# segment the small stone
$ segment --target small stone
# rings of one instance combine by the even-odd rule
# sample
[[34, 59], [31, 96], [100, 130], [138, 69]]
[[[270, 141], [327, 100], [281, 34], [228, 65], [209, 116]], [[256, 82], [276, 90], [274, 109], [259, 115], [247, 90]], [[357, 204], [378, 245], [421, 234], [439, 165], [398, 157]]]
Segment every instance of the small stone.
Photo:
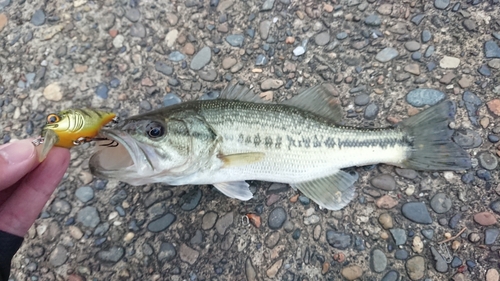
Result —
[[[419, 236], [415, 236], [413, 240], [412, 246], [412, 250], [417, 253], [422, 253], [424, 245], [420, 237]], [[427, 238], [430, 239], [432, 238]]]
[[234, 216], [233, 212], [230, 212], [224, 215], [225, 216], [220, 217], [216, 223], [215, 227], [217, 231], [220, 235], [224, 235], [229, 227], [233, 224]]
[[455, 57], [445, 56], [440, 60], [440, 67], [442, 68], [449, 69], [453, 69], [458, 67], [460, 63], [460, 59]]
[[194, 70], [199, 70], [209, 63], [211, 59], [211, 51], [209, 47], [204, 47], [194, 56], [189, 67]]
[[434, 3], [434, 7], [438, 9], [442, 10], [446, 9], [449, 5], [450, 4], [450, 0], [435, 0]]
[[172, 243], [166, 242], [162, 242], [158, 254], [158, 260], [161, 262], [169, 262], [173, 260], [177, 253], [175, 247]]
[[170, 93], [166, 95], [165, 96], [163, 99], [163, 106], [165, 106], [165, 107], [181, 103], [182, 101], [179, 96], [173, 93]]
[[273, 209], [269, 215], [268, 220], [268, 225], [270, 229], [275, 230], [280, 229], [283, 225], [287, 218], [287, 215], [285, 210], [281, 207], [277, 207]]
[[483, 152], [478, 155], [478, 157], [479, 163], [482, 168], [489, 170], [495, 170], [498, 165], [498, 158], [493, 153], [489, 152]]
[[278, 272], [282, 265], [283, 261], [283, 259], [279, 259], [266, 271], [266, 275], [270, 278], [274, 278]]
[[389, 209], [393, 208], [394, 207], [398, 204], [398, 201], [388, 195], [384, 195], [376, 200], [375, 203], [378, 208]]
[[431, 247], [431, 252], [434, 258], [435, 263], [434, 266], [436, 270], [437, 271], [443, 273], [447, 272], [448, 270], [448, 265], [446, 261], [442, 255], [434, 248], [436, 247]]
[[102, 261], [105, 262], [115, 263], [117, 262], [124, 256], [125, 252], [124, 248], [120, 247], [114, 246], [107, 250], [103, 250], [98, 252], [97, 254], [97, 258]]
[[363, 274], [363, 272], [362, 268], [356, 265], [351, 266], [347, 267], [346, 267], [341, 270], [341, 273], [344, 278], [350, 281], [356, 280], [360, 278]]
[[223, 59], [222, 64], [223, 69], [229, 69], [234, 66], [237, 62], [236, 58], [232, 57], [227, 57]]
[[395, 190], [396, 188], [396, 183], [394, 179], [391, 175], [387, 174], [382, 174], [372, 178], [371, 183], [374, 187], [384, 190], [389, 191]]
[[161, 61], [157, 61], [155, 64], [155, 70], [163, 74], [168, 76], [172, 74], [173, 74], [173, 68], [165, 63], [166, 62]]
[[437, 193], [437, 194], [433, 196], [430, 202], [431, 207], [436, 213], [440, 214], [448, 212], [451, 208], [452, 206], [452, 202], [448, 195], [445, 193]]
[[373, 26], [380, 26], [381, 24], [381, 20], [379, 16], [375, 14], [372, 14], [367, 17], [366, 17], [364, 22], [366, 25]]
[[84, 186], [79, 188], [78, 188], [75, 193], [75, 195], [78, 199], [84, 203], [86, 203], [94, 198], [94, 193], [93, 189], [89, 186]]
[[284, 82], [282, 80], [274, 79], [269, 78], [269, 79], [264, 80], [260, 85], [261, 90], [263, 91], [276, 90], [280, 88], [284, 85]]
[[330, 35], [329, 32], [325, 31], [320, 33], [315, 36], [315, 43], [319, 46], [323, 46], [329, 43], [330, 39]]
[[485, 240], [484, 240], [486, 245], [490, 245], [494, 244], [496, 240], [500, 233], [500, 229], [496, 228], [490, 228], [485, 230]]
[[57, 245], [55, 249], [52, 252], [49, 257], [49, 260], [50, 264], [56, 267], [60, 266], [64, 264], [68, 258], [68, 252], [65, 247], [61, 245]]
[[488, 62], [488, 66], [494, 69], [500, 69], [500, 59], [493, 59]]
[[275, 0], [265, 0], [265, 1], [262, 6], [261, 9], [261, 11], [267, 11], [271, 10], [274, 6], [274, 4]]
[[175, 215], [171, 213], [167, 213], [161, 217], [156, 219], [152, 221], [148, 224], [147, 229], [151, 232], [159, 232], [163, 231], [169, 227], [176, 219], [176, 215]]
[[103, 99], [107, 99], [108, 98], [108, 94], [109, 90], [106, 84], [104, 83], [102, 83], [98, 85], [96, 89], [96, 95], [101, 98]]
[[138, 22], [132, 25], [130, 29], [130, 36], [135, 37], [144, 38], [146, 35], [146, 29], [142, 23]]
[[216, 80], [215, 79], [217, 78], [218, 74], [216, 70], [214, 69], [210, 69], [212, 70], [203, 70], [199, 72], [199, 76], [202, 80], [211, 82]]
[[244, 35], [240, 34], [234, 34], [226, 37], [226, 40], [231, 46], [236, 47], [240, 47], [240, 49], [243, 45], [244, 39]]
[[87, 206], [78, 211], [76, 221], [82, 224], [83, 226], [88, 227], [94, 228], [100, 223], [100, 219], [99, 214], [96, 208], [92, 206]]
[[423, 257], [421, 256], [414, 256], [407, 260], [407, 261], [405, 265], [407, 273], [411, 280], [418, 280], [424, 277], [425, 275], [425, 261]]
[[432, 38], [432, 33], [428, 30], [423, 30], [421, 35], [421, 39], [423, 43], [425, 43], [429, 42]]
[[377, 60], [380, 62], [387, 62], [395, 58], [399, 55], [399, 53], [396, 49], [388, 47], [377, 53], [377, 54], [375, 58]]
[[268, 248], [273, 249], [278, 243], [280, 239], [280, 233], [277, 231], [273, 231], [266, 236], [264, 243]]
[[178, 16], [174, 13], [166, 13], [166, 18], [170, 25], [175, 26], [178, 22]]
[[272, 22], [269, 20], [265, 20], [261, 22], [259, 26], [260, 35], [261, 39], [265, 40], [267, 39], [269, 35], [270, 29]]
[[387, 272], [381, 280], [382, 281], [398, 281], [400, 276], [398, 272], [394, 270], [390, 270], [392, 271]]
[[8, 22], [8, 18], [7, 18], [6, 14], [2, 13], [0, 13], [0, 32], [4, 29]]
[[497, 117], [500, 117], [500, 99], [495, 99], [493, 100], [489, 100], [491, 101], [487, 102], [487, 106], [490, 112]]
[[471, 77], [467, 76], [462, 76], [462, 77], [458, 82], [460, 87], [463, 89], [470, 87], [472, 85], [473, 79]]
[[368, 120], [374, 120], [376, 117], [379, 111], [379, 108], [377, 104], [373, 102], [366, 107], [364, 112], [363, 117]]
[[202, 222], [202, 229], [204, 230], [208, 230], [213, 228], [217, 220], [218, 216], [218, 214], [212, 211], [208, 211], [203, 217]]
[[486, 281], [496, 281], [500, 280], [500, 276], [498, 270], [494, 268], [491, 268], [487, 270], [486, 275]]
[[330, 13], [332, 13], [334, 9], [333, 5], [325, 3], [323, 8], [325, 12]]
[[132, 9], [127, 9], [125, 13], [125, 17], [132, 22], [136, 22], [140, 20], [141, 14], [139, 10], [135, 8], [130, 8]]
[[407, 239], [406, 232], [404, 229], [391, 229], [389, 230], [394, 240], [396, 245], [403, 245], [405, 244]]
[[179, 251], [179, 255], [181, 260], [188, 263], [192, 265], [195, 264], [196, 261], [199, 255], [199, 252], [196, 250], [191, 248], [185, 244], [181, 244]]
[[421, 46], [417, 41], [412, 40], [405, 43], [405, 45], [404, 45], [407, 50], [411, 52], [414, 52], [419, 50]]
[[195, 48], [193, 44], [189, 42], [187, 43], [186, 43], [182, 50], [186, 55], [190, 55], [190, 56], [194, 54], [195, 52]]
[[30, 22], [35, 26], [40, 26], [44, 24], [45, 22], [46, 17], [44, 11], [41, 9], [37, 9], [32, 16], [31, 20]]
[[43, 94], [46, 99], [52, 101], [59, 101], [61, 100], [63, 96], [63, 92], [59, 83], [55, 82], [51, 84], [47, 85], [43, 91]]
[[407, 202], [409, 203], [405, 203], [402, 207], [402, 212], [403, 216], [412, 221], [417, 223], [426, 224], [430, 224], [432, 223], [432, 219], [424, 203], [422, 202]]
[[387, 258], [384, 253], [380, 250], [376, 249], [372, 251], [370, 261], [370, 265], [373, 271], [378, 273], [382, 272], [386, 269], [387, 265]]
[[449, 71], [451, 72], [447, 72], [440, 80], [439, 79], [440, 83], [446, 84], [449, 84], [456, 76], [453, 72]]
[[193, 188], [192, 190], [186, 193], [180, 198], [180, 202], [182, 203], [181, 208], [182, 210], [186, 211], [190, 211], [195, 209], [198, 205], [200, 201], [202, 196], [202, 192], [201, 189], [197, 188]]
[[483, 226], [489, 226], [495, 224], [497, 221], [495, 215], [490, 212], [482, 212], [474, 215], [474, 217], [473, 217], [475, 222]]
[[413, 106], [416, 107], [422, 107], [426, 105], [434, 105], [436, 104], [445, 98], [445, 94], [439, 90], [422, 88], [418, 88], [409, 92], [406, 97], [407, 102]]
[[484, 47], [485, 57], [488, 58], [500, 58], [500, 48], [497, 43], [491, 40], [486, 42], [485, 41]]
[[[183, 61], [186, 57], [185, 55], [178, 51], [174, 51], [168, 55], [168, 58], [170, 61], [177, 62]], [[190, 43], [186, 44], [187, 45]]]
[[384, 3], [385, 4], [381, 4], [377, 9], [377, 12], [381, 14], [382, 15], [390, 15], [392, 12], [392, 4]]
[[333, 247], [338, 249], [343, 250], [347, 249], [352, 243], [352, 239], [351, 235], [350, 235], [332, 230], [328, 230], [326, 234], [326, 238], [328, 243]]
[[381, 225], [384, 229], [391, 229], [393, 226], [393, 220], [392, 216], [388, 213], [383, 213], [379, 216], [378, 220]]
[[477, 26], [475, 22], [470, 19], [465, 19], [462, 23], [462, 24], [467, 31], [471, 32], [476, 30], [477, 28]]

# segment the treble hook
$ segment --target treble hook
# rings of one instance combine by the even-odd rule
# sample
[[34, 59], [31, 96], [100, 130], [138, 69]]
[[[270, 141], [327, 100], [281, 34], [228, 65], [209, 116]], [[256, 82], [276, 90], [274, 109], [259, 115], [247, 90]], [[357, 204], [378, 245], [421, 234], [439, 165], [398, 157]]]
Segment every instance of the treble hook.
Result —
[[103, 144], [99, 146], [113, 147], [116, 147], [120, 144], [114, 140], [111, 140], [111, 142], [107, 144]]

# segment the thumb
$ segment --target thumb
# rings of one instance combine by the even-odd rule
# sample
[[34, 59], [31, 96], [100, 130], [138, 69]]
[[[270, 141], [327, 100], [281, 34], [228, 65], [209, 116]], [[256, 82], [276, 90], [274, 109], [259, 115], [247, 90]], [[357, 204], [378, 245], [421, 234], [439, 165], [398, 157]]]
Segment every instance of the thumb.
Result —
[[27, 139], [23, 140], [15, 141], [14, 142], [0, 146], [0, 191], [12, 185], [18, 181], [29, 172], [35, 168], [39, 163], [35, 147], [31, 142], [31, 139]]

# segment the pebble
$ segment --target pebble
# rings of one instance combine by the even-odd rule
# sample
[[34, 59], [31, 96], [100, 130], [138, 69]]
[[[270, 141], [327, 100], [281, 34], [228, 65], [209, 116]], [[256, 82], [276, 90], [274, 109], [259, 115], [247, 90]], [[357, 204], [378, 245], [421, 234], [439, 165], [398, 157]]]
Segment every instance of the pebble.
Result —
[[382, 281], [398, 281], [400, 276], [398, 272], [394, 270], [391, 270], [386, 273], [381, 280]]
[[0, 32], [4, 29], [8, 22], [8, 19], [6, 14], [2, 13], [0, 13]]
[[399, 53], [396, 49], [389, 47], [385, 48], [382, 51], [378, 52], [375, 58], [377, 60], [380, 62], [387, 62], [395, 58], [399, 55]]
[[210, 62], [211, 58], [211, 52], [210, 48], [206, 46], [207, 47], [202, 48], [193, 58], [190, 65], [190, 68], [194, 70], [199, 70], [201, 69]]
[[117, 262], [124, 256], [125, 252], [124, 248], [116, 246], [112, 246], [109, 250], [102, 250], [98, 252], [96, 256], [100, 260], [104, 262], [116, 263]]
[[370, 103], [365, 109], [364, 114], [364, 118], [368, 120], [374, 120], [378, 114], [379, 110], [379, 108], [377, 104], [375, 103]]
[[258, 275], [252, 263], [252, 261], [250, 257], [247, 257], [246, 261], [245, 262], [245, 272], [247, 280], [248, 281], [258, 281]]
[[200, 78], [201, 79], [205, 81], [211, 82], [215, 81], [218, 75], [217, 71], [214, 69], [210, 69], [212, 70], [203, 70], [198, 73]]
[[494, 214], [490, 212], [482, 212], [474, 215], [474, 217], [473, 217], [475, 222], [483, 226], [489, 226], [494, 224], [498, 221], [497, 220]]
[[434, 3], [434, 7], [438, 9], [442, 10], [446, 9], [449, 5], [450, 4], [450, 0], [435, 0]]
[[261, 22], [259, 26], [259, 31], [261, 39], [265, 40], [268, 39], [269, 34], [271, 25], [273, 23], [269, 20], [265, 20]]
[[338, 40], [343, 40], [347, 38], [348, 36], [349, 35], [345, 32], [341, 32], [337, 34], [336, 37]]
[[136, 22], [139, 21], [141, 14], [139, 10], [134, 8], [130, 8], [132, 9], [127, 9], [125, 13], [125, 17], [132, 22]]
[[400, 249], [396, 250], [396, 251], [394, 255], [395, 258], [399, 260], [405, 260], [407, 259], [409, 255], [408, 251], [407, 251], [404, 249]]
[[500, 200], [495, 200], [497, 201], [493, 201], [490, 205], [490, 208], [496, 213], [500, 215]]
[[430, 206], [436, 213], [440, 214], [448, 212], [451, 208], [452, 206], [452, 202], [449, 196], [445, 193], [436, 193], [432, 198], [430, 202]]
[[44, 11], [41, 9], [37, 9], [39, 10], [36, 10], [32, 16], [32, 17], [30, 22], [35, 26], [41, 26], [45, 23], [46, 17]]
[[185, 55], [178, 51], [174, 51], [168, 55], [168, 58], [170, 61], [177, 62], [183, 61], [186, 57]]
[[396, 174], [402, 177], [409, 179], [415, 179], [418, 177], [418, 173], [415, 170], [409, 169], [395, 168], [395, 170]]
[[353, 266], [344, 267], [341, 271], [342, 276], [346, 279], [350, 281], [356, 280], [360, 278], [363, 274], [363, 272], [362, 268], [356, 265], [351, 265]]
[[65, 247], [61, 245], [57, 245], [56, 247], [51, 253], [49, 257], [49, 260], [50, 264], [56, 267], [60, 266], [64, 264], [68, 258], [68, 252]]
[[263, 66], [267, 64], [268, 63], [268, 59], [267, 58], [264, 54], [259, 54], [256, 59], [255, 64], [257, 66]]
[[421, 256], [414, 256], [407, 260], [407, 261], [405, 265], [406, 269], [406, 271], [411, 280], [418, 280], [424, 277], [425, 275], [425, 261], [423, 257]]
[[444, 56], [440, 61], [440, 67], [442, 68], [449, 69], [453, 69], [458, 67], [460, 63], [460, 59], [455, 57], [448, 56]]
[[94, 192], [91, 186], [84, 186], [79, 188], [78, 188], [75, 193], [75, 195], [78, 199], [84, 203], [86, 203], [94, 198]]
[[284, 82], [281, 80], [269, 78], [269, 79], [264, 80], [260, 85], [261, 90], [263, 91], [276, 90], [280, 88], [284, 85]]
[[215, 227], [217, 231], [220, 235], [224, 235], [229, 227], [233, 224], [234, 216], [233, 212], [230, 212], [220, 217], [217, 221], [215, 225]]
[[493, 59], [489, 61], [488, 62], [488, 66], [494, 69], [500, 69], [500, 59]]
[[388, 195], [384, 195], [376, 200], [375, 203], [378, 208], [389, 209], [393, 208], [394, 207], [398, 204], [398, 201], [392, 197]]
[[388, 213], [383, 213], [379, 216], [378, 220], [381, 225], [384, 229], [391, 229], [393, 226], [393, 220], [392, 216]]
[[226, 37], [226, 40], [231, 46], [236, 47], [240, 47], [240, 49], [243, 45], [244, 39], [244, 35], [240, 34], [234, 34]]
[[426, 105], [434, 105], [441, 101], [445, 98], [445, 94], [439, 90], [423, 88], [419, 88], [411, 91], [407, 94], [406, 99], [409, 104], [415, 107], [422, 107]]
[[204, 230], [208, 230], [213, 228], [217, 220], [218, 216], [218, 214], [212, 211], [208, 211], [203, 217], [202, 222], [202, 229]]
[[170, 94], [165, 95], [163, 99], [163, 106], [169, 106], [181, 103], [182, 101], [179, 96], [173, 93], [168, 93]]
[[270, 213], [268, 219], [268, 225], [270, 229], [275, 230], [280, 229], [283, 225], [285, 222], [287, 218], [287, 214], [283, 207], [275, 207]]
[[352, 243], [352, 239], [351, 235], [340, 232], [337, 232], [333, 230], [328, 230], [326, 233], [326, 238], [328, 243], [333, 247], [338, 249], [343, 250], [347, 249]]
[[267, 235], [264, 241], [265, 244], [267, 248], [273, 249], [278, 243], [280, 239], [280, 233], [277, 231], [273, 231]]
[[135, 37], [144, 38], [146, 35], [146, 29], [142, 23], [136, 22], [138, 23], [134, 23], [130, 28], [130, 36]]
[[383, 272], [386, 269], [387, 265], [387, 258], [384, 253], [380, 250], [376, 249], [372, 251], [370, 261], [370, 265], [373, 271], [377, 273]]
[[45, 87], [45, 88], [43, 91], [43, 95], [47, 100], [52, 101], [59, 101], [61, 100], [63, 96], [63, 92], [61, 87], [58, 82], [54, 82]]
[[479, 125], [478, 116], [478, 112], [479, 108], [483, 103], [481, 99], [476, 95], [473, 93], [469, 91], [464, 91], [463, 97], [462, 98], [465, 104], [468, 114], [471, 123], [477, 126]]
[[319, 46], [323, 46], [329, 43], [330, 39], [330, 35], [329, 32], [325, 31], [326, 32], [322, 32], [316, 35], [314, 41], [315, 39], [315, 43]]
[[496, 281], [500, 280], [500, 275], [497, 269], [493, 268], [491, 268], [487, 270], [486, 275], [486, 281]]
[[297, 47], [293, 50], [293, 54], [296, 56], [300, 56], [304, 54], [306, 50], [303, 46], [299, 46]]
[[367, 17], [366, 17], [364, 22], [366, 25], [373, 26], [379, 26], [381, 25], [381, 21], [380, 17], [376, 14], [372, 14]]
[[437, 271], [443, 273], [447, 272], [448, 270], [448, 265], [446, 261], [442, 255], [434, 248], [436, 247], [431, 247], [431, 252], [434, 258], [434, 266], [436, 270]]
[[99, 214], [96, 208], [92, 206], [87, 206], [78, 211], [76, 221], [82, 224], [83, 226], [88, 227], [94, 228], [100, 223], [100, 219]]
[[357, 95], [354, 100], [354, 104], [358, 106], [363, 106], [367, 105], [370, 101], [370, 99], [369, 95], [363, 93], [358, 95]]
[[454, 256], [451, 262], [451, 266], [454, 268], [456, 268], [462, 265], [463, 263], [463, 261], [459, 258], [456, 256]]
[[499, 117], [500, 117], [500, 99], [495, 99], [488, 101], [487, 104], [488, 109], [494, 116]]
[[265, 0], [261, 8], [261, 11], [266, 11], [273, 10], [271, 9], [275, 6], [274, 5], [275, 0]]
[[500, 48], [498, 44], [495, 41], [491, 40], [486, 42], [485, 41], [484, 47], [485, 57], [488, 58], [500, 58]]
[[391, 229], [389, 230], [394, 240], [396, 245], [403, 245], [405, 244], [407, 239], [406, 232], [404, 229], [399, 229], [395, 228], [397, 229]]
[[396, 182], [392, 176], [388, 174], [382, 174], [372, 178], [371, 183], [374, 187], [384, 190], [389, 191], [395, 190], [396, 188]]
[[283, 259], [279, 259], [274, 263], [272, 265], [266, 272], [266, 275], [270, 278], [274, 278], [278, 272], [282, 265], [283, 261]]
[[176, 221], [176, 215], [175, 215], [171, 213], [167, 213], [161, 217], [151, 221], [148, 225], [147, 228], [150, 232], [159, 232], [163, 231], [169, 227], [172, 223]]
[[498, 165], [498, 158], [493, 153], [489, 152], [481, 152], [478, 156], [479, 163], [482, 168], [489, 170], [495, 170]]
[[158, 253], [158, 260], [161, 262], [168, 262], [172, 261], [175, 257], [177, 253], [175, 247], [172, 243], [168, 242], [162, 242]]
[[200, 188], [193, 188], [192, 190], [184, 194], [180, 199], [181, 205], [181, 209], [185, 211], [190, 211], [195, 209], [198, 205], [202, 197], [202, 192]]
[[494, 244], [496, 240], [500, 233], [500, 229], [496, 228], [489, 228], [485, 230], [485, 238], [484, 242], [486, 245], [490, 245]]
[[482, 75], [487, 77], [491, 76], [491, 71], [486, 64], [483, 64], [478, 70], [478, 72]]
[[229, 69], [234, 66], [237, 62], [236, 58], [232, 57], [227, 57], [223, 59], [222, 64], [223, 69]]
[[103, 99], [107, 99], [108, 97], [109, 88], [108, 87], [105, 83], [102, 83], [98, 85], [95, 92], [97, 96]]
[[430, 224], [432, 223], [432, 219], [424, 203], [422, 202], [407, 202], [409, 203], [405, 203], [402, 207], [402, 212], [403, 216], [412, 221], [417, 223], [424, 224]]
[[423, 30], [421, 36], [422, 43], [426, 43], [429, 42], [432, 38], [432, 34], [429, 30], [425, 29], [427, 30]]
[[407, 50], [411, 52], [414, 52], [419, 50], [421, 46], [417, 41], [412, 40], [405, 43], [405, 45], [404, 45]]

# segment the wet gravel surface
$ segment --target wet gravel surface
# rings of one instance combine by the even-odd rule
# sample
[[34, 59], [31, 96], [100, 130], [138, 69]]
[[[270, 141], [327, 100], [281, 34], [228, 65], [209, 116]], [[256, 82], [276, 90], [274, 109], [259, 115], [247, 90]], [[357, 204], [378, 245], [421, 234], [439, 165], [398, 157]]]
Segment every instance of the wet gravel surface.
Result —
[[500, 155], [500, 4], [498, 0], [377, 1], [373, 0], [300, 1], [290, 0], [196, 0], [174, 1], [118, 0], [90, 1], [86, 0], [22, 1], [0, 0], [0, 143], [39, 134], [46, 114], [71, 107], [95, 107], [114, 111], [124, 117], [188, 100], [216, 98], [229, 81], [243, 81], [264, 99], [279, 101], [297, 94], [301, 89], [323, 82], [331, 83], [332, 94], [342, 102], [346, 125], [365, 127], [389, 126], [445, 99], [451, 99], [459, 105], [456, 120], [450, 126], [458, 130], [452, 138], [471, 154], [474, 168], [463, 172], [421, 172], [381, 165], [358, 168], [357, 197], [342, 211], [321, 211], [315, 203], [285, 185], [251, 181], [254, 199], [245, 202], [229, 199], [210, 186], [187, 186], [172, 188], [159, 184], [137, 187], [93, 178], [88, 169], [89, 144], [73, 149], [71, 167], [13, 261], [12, 280], [340, 280], [499, 280], [499, 238], [500, 192], [498, 159]]

